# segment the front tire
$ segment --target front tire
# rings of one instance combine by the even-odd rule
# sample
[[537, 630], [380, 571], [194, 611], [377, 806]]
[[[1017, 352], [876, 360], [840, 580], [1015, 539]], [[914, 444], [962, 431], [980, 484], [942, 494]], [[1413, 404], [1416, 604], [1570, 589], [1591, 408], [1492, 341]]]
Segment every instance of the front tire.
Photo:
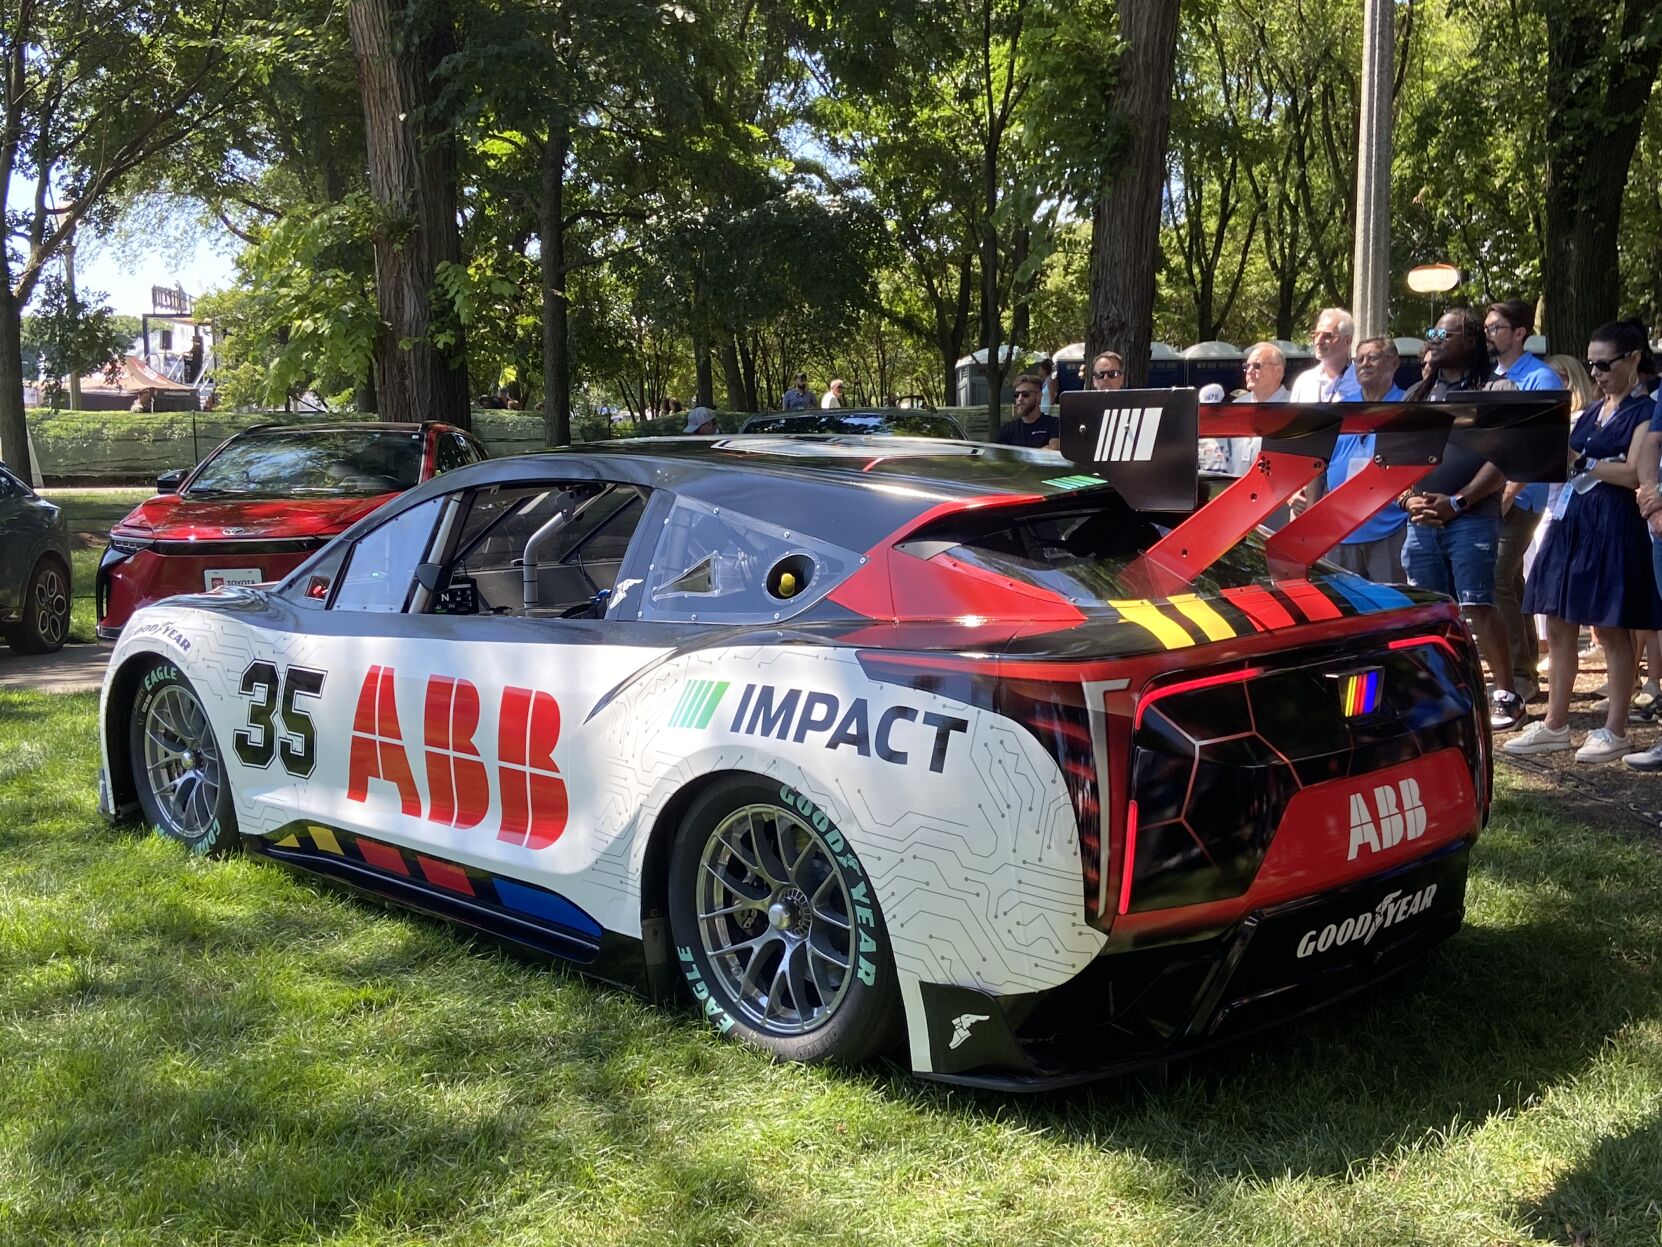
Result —
[[789, 1061], [859, 1063], [891, 1044], [899, 1021], [899, 993], [886, 933], [870, 880], [842, 833], [810, 799], [789, 787], [753, 775], [721, 778], [696, 799], [684, 819], [671, 852], [669, 913], [679, 965], [699, 1005], [719, 1030]]
[[8, 630], [6, 639], [14, 651], [23, 655], [36, 655], [54, 652], [61, 648], [67, 638], [70, 615], [70, 589], [68, 573], [56, 557], [48, 556], [39, 560], [30, 575], [20, 607], [20, 621]]
[[201, 700], [177, 665], [163, 659], [141, 673], [129, 723], [129, 762], [140, 806], [146, 820], [163, 835], [184, 844], [193, 854], [220, 854], [231, 851], [238, 843], [237, 825], [224, 760]]

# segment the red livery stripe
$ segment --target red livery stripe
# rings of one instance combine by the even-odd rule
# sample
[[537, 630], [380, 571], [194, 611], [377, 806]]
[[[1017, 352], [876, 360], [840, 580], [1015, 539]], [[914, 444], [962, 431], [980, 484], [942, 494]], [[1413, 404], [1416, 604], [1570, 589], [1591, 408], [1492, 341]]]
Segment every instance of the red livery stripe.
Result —
[[1291, 615], [1269, 591], [1256, 584], [1237, 588], [1224, 588], [1221, 594], [1244, 614], [1259, 631], [1272, 631], [1293, 626], [1295, 621]]
[[475, 891], [466, 872], [453, 864], [417, 854], [416, 860], [422, 872], [431, 883], [451, 891], [470, 896], [475, 895]]
[[1343, 612], [1312, 583], [1303, 579], [1276, 581], [1276, 587], [1290, 599], [1311, 621], [1316, 622], [1341, 618]]
[[410, 873], [401, 853], [398, 849], [359, 836], [355, 842], [365, 860], [370, 864], [384, 870], [406, 876]]

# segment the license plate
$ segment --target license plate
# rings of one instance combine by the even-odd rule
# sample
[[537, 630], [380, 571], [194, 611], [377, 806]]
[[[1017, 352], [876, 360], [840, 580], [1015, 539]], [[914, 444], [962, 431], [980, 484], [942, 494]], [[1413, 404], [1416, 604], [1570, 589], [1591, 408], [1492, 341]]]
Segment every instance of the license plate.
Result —
[[225, 569], [208, 569], [203, 572], [205, 589], [211, 591], [229, 585], [248, 585], [262, 583], [267, 579], [260, 568], [227, 568]]

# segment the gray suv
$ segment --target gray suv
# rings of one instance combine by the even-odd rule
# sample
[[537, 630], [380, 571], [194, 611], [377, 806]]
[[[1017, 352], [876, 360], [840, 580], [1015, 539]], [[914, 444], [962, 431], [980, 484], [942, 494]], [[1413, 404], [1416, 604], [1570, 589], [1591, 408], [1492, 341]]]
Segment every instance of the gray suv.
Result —
[[0, 636], [19, 654], [42, 654], [60, 649], [68, 635], [72, 591], [70, 545], [61, 509], [42, 499], [0, 463]]

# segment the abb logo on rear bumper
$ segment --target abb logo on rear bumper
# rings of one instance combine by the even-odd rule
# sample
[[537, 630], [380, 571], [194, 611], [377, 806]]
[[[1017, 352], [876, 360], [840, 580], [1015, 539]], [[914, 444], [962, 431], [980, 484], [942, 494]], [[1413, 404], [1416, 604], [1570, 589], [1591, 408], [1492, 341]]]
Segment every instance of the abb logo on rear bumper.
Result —
[[1350, 796], [1350, 843], [1348, 860], [1354, 860], [1364, 847], [1374, 854], [1391, 849], [1404, 842], [1419, 839], [1426, 829], [1426, 814], [1417, 780], [1405, 777], [1398, 785], [1388, 784], [1372, 787], [1371, 802], [1367, 791], [1354, 793]]
[[1478, 831], [1481, 818], [1470, 764], [1460, 749], [1450, 747], [1367, 774], [1336, 778], [1300, 789], [1288, 803], [1252, 889], [1259, 904], [1309, 894], [1314, 890], [1386, 868]]

